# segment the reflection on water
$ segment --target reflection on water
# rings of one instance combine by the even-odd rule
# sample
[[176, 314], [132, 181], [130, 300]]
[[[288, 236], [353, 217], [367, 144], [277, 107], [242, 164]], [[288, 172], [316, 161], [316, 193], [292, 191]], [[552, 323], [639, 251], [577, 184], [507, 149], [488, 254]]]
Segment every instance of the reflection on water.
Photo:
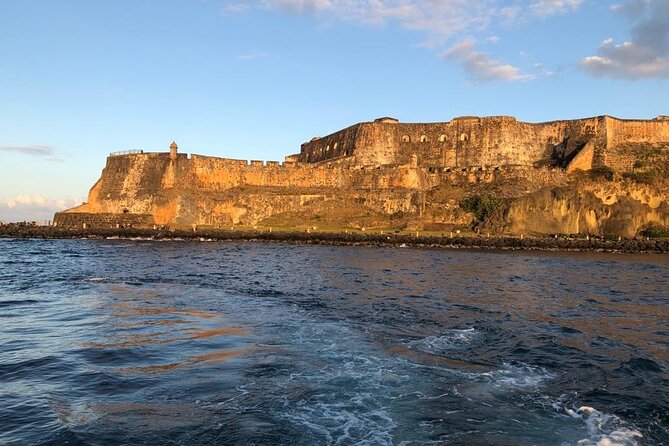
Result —
[[178, 363], [153, 365], [138, 367], [129, 367], [119, 369], [119, 373], [157, 373], [171, 371], [187, 367], [191, 367], [208, 362], [221, 364], [230, 358], [248, 353], [251, 349], [241, 349], [237, 350], [230, 350], [218, 351], [206, 354], [196, 355], [188, 357], [186, 360]]
[[0, 240], [0, 262], [13, 267], [0, 270], [0, 399], [0, 444], [111, 444], [284, 444], [297, 445], [332, 444], [603, 445], [669, 444], [669, 258], [660, 256], [468, 252], [464, 251], [359, 248], [220, 243]]
[[[115, 371], [122, 374], [150, 374], [170, 372], [179, 369], [196, 367], [208, 363], [222, 363], [229, 358], [245, 354], [250, 349], [224, 349], [201, 354], [193, 342], [224, 336], [248, 336], [248, 329], [240, 327], [219, 326], [227, 323], [220, 313], [203, 311], [192, 307], [172, 307], [169, 293], [158, 289], [141, 289], [133, 292], [133, 287], [107, 284], [105, 296], [97, 301], [98, 311], [106, 315], [99, 319], [104, 341], [86, 342], [79, 343], [82, 348], [112, 349], [137, 347], [144, 348], [166, 344], [175, 344], [177, 355], [168, 363], [154, 363], [140, 366], [120, 367]], [[98, 278], [96, 282], [105, 281]]]

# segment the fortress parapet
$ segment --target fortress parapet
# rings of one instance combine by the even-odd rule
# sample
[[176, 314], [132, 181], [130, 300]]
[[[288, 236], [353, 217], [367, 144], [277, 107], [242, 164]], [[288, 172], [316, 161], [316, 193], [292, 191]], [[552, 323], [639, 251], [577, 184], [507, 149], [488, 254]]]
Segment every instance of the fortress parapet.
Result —
[[110, 157], [115, 156], [120, 156], [136, 154], [143, 154], [144, 152], [143, 150], [137, 149], [132, 149], [128, 150], [111, 152], [109, 155]]

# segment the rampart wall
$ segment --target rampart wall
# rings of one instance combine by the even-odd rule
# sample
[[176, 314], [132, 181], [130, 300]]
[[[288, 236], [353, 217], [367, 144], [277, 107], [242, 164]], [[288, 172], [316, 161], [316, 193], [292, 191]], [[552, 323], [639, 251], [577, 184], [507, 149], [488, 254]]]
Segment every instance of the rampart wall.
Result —
[[311, 142], [303, 144], [301, 152], [297, 161], [305, 163], [315, 163], [350, 156], [354, 153], [359, 136], [360, 127], [364, 124], [356, 124], [327, 136], [314, 138]]
[[623, 120], [611, 117], [606, 117], [606, 124], [607, 132], [606, 134], [607, 146], [604, 163], [615, 170], [623, 172], [632, 170], [637, 157], [634, 148], [642, 144], [669, 143], [669, 120], [664, 119], [646, 120]]
[[350, 189], [370, 190], [399, 188], [414, 189], [424, 189], [430, 186], [424, 171], [406, 166], [378, 166], [370, 168], [331, 164], [286, 163], [238, 160], [194, 155], [180, 155], [175, 163], [170, 160], [169, 153], [159, 154], [133, 154], [109, 157], [101, 176], [89, 192], [88, 203], [77, 208], [77, 212], [88, 212], [117, 213], [126, 209], [134, 213], [149, 213], [157, 198], [168, 195], [174, 190], [200, 191], [204, 193], [219, 193], [239, 187], [264, 187], [300, 190], [309, 189], [329, 189], [333, 190]]
[[171, 160], [168, 154], [129, 154], [109, 158], [100, 179], [90, 191], [88, 203], [58, 214], [54, 220], [60, 226], [74, 228], [91, 227], [109, 228], [118, 225], [149, 226], [156, 222], [160, 224], [253, 224], [275, 214], [297, 211], [319, 200], [341, 200], [354, 206], [362, 206], [388, 215], [417, 212], [417, 198], [423, 192], [437, 186], [465, 187], [477, 183], [507, 182], [520, 177], [535, 187], [545, 184], [561, 184], [568, 175], [564, 169], [534, 168], [506, 166], [494, 168], [484, 166], [463, 168], [432, 167], [426, 168], [413, 165], [356, 167], [344, 165], [263, 162], [236, 160], [195, 155], [178, 157], [176, 161]]
[[[168, 154], [143, 154], [110, 157], [100, 179], [90, 191], [88, 203], [78, 208], [77, 212], [121, 213], [126, 210], [135, 213], [149, 213], [159, 197], [169, 196], [172, 190], [212, 193], [220, 193], [240, 187], [255, 187], [279, 189], [286, 191], [325, 190], [353, 190], [366, 191], [395, 189], [424, 190], [443, 184], [459, 185], [481, 182], [491, 182], [505, 177], [518, 176], [544, 175], [549, 171], [565, 174], [562, 169], [530, 169], [523, 167], [504, 166], [493, 168], [483, 166], [463, 168], [459, 167], [413, 167], [409, 165], [395, 166], [356, 167], [341, 165], [267, 162], [267, 163], [192, 155], [189, 159], [184, 154], [176, 163], [170, 162]], [[173, 186], [166, 187], [167, 179], [174, 176]]]
[[311, 142], [303, 144], [299, 159], [303, 162], [323, 162], [345, 156], [354, 156], [351, 163], [362, 166], [395, 164], [408, 164], [413, 155], [417, 155], [419, 165], [423, 167], [455, 167], [516, 165], [533, 166], [551, 161], [564, 167], [586, 143], [593, 141], [593, 165], [609, 165], [617, 170], [629, 169], [630, 161], [616, 147], [625, 142], [650, 143], [669, 142], [669, 120], [622, 120], [606, 116], [541, 123], [525, 123], [510, 117], [496, 117], [465, 117], [442, 123], [416, 124], [393, 122], [374, 122], [362, 123]]
[[150, 214], [110, 213], [88, 213], [80, 212], [74, 213], [60, 212], [55, 214], [54, 219], [54, 225], [60, 227], [71, 229], [82, 229], [86, 228], [97, 229], [105, 229], [130, 226], [129, 227], [141, 228], [150, 227], [154, 224], [154, 217]]

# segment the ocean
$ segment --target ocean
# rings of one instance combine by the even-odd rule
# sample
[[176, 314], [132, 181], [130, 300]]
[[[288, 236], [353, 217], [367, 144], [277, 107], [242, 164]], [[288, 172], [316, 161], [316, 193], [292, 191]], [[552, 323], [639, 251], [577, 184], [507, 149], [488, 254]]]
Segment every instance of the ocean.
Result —
[[658, 445], [669, 444], [669, 255], [516, 252], [396, 248], [340, 247], [242, 242], [203, 242], [108, 240], [36, 240], [0, 239], [0, 445]]

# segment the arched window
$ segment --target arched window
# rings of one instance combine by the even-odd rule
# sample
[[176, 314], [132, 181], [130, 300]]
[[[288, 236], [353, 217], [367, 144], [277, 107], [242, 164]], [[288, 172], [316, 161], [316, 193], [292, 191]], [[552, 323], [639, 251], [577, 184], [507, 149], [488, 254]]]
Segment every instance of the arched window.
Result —
[[464, 133], [462, 135], [461, 133], [460, 140], [464, 142], [468, 141], [468, 135]]
[[330, 145], [327, 145], [326, 150], [326, 152], [329, 152], [330, 150]]
[[439, 137], [439, 142], [445, 142], [446, 140], [446, 136], [445, 134], [441, 134]]
[[422, 143], [426, 143], [428, 140], [427, 136], [426, 135], [422, 135], [420, 138], [420, 142]]
[[335, 151], [338, 147], [338, 143], [336, 142], [335, 142], [333, 148]]
[[402, 138], [402, 142], [408, 143], [409, 141], [410, 143], [410, 137], [408, 135], [404, 135]]

